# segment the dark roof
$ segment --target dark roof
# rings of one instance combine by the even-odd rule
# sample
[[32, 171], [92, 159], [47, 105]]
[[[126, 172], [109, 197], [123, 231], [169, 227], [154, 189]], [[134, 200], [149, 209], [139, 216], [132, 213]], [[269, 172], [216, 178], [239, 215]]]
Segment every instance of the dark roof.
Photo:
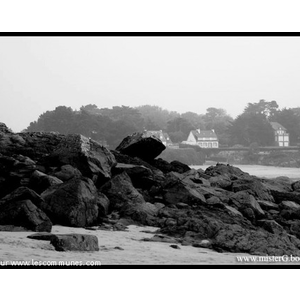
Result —
[[168, 134], [169, 133], [167, 133], [160, 131], [153, 131], [149, 130], [144, 133], [146, 134], [144, 135], [149, 136], [153, 135], [160, 139], [165, 139], [167, 141], [168, 139], [170, 143], [171, 142], [170, 138]]
[[280, 124], [281, 123], [275, 122], [270, 122], [271, 125], [274, 130], [280, 130], [278, 129], [285, 130], [287, 129]]
[[192, 130], [193, 135], [197, 138], [211, 138], [209, 137], [217, 138], [217, 136], [213, 130], [200, 130], [200, 134], [197, 130]]

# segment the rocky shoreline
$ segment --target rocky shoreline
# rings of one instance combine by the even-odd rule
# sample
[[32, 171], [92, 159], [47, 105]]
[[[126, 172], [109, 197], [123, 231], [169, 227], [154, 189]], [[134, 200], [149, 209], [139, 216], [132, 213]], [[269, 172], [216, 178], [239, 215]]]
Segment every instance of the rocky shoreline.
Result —
[[55, 246], [57, 251], [97, 251], [96, 239], [89, 237], [51, 234], [53, 225], [89, 228], [100, 230], [109, 227], [113, 230], [123, 230], [130, 224], [160, 227], [160, 232], [149, 240], [162, 242], [165, 238], [176, 239], [179, 245], [193, 245], [194, 247], [207, 248], [220, 252], [247, 253], [253, 255], [289, 255], [300, 256], [300, 181], [292, 182], [287, 178], [265, 179], [252, 176], [230, 165], [220, 164], [208, 168], [195, 170], [177, 161], [169, 163], [156, 157], [166, 148], [156, 137], [146, 137], [140, 132], [125, 138], [115, 150], [111, 151], [96, 142], [81, 135], [36, 132], [32, 133], [13, 133], [1, 122], [0, 127], [0, 231], [38, 231], [36, 238], [44, 239], [48, 235], [48, 240]]

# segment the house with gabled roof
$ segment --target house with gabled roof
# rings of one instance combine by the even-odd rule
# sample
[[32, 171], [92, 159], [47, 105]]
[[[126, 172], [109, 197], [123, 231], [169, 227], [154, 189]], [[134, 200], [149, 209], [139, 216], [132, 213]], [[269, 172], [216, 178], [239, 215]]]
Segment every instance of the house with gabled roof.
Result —
[[196, 145], [202, 148], [219, 148], [219, 140], [214, 130], [204, 130], [196, 129], [198, 130], [194, 130], [190, 131], [189, 135], [186, 141], [183, 141], [184, 144]]
[[275, 144], [278, 146], [283, 147], [288, 147], [289, 145], [289, 132], [288, 134], [286, 128], [279, 123], [277, 122], [270, 122], [271, 125], [274, 131], [275, 140]]
[[160, 139], [165, 146], [169, 146], [173, 144], [168, 134], [168, 133], [161, 131], [163, 130], [155, 131], [148, 130], [143, 133], [147, 136], [151, 136], [152, 135]]

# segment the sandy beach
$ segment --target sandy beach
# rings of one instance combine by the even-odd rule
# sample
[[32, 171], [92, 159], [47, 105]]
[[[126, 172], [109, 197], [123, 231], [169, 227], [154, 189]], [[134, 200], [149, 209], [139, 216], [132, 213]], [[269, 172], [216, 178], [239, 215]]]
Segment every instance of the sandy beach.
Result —
[[[242, 253], [219, 253], [209, 249], [186, 246], [179, 245], [180, 249], [175, 249], [170, 247], [171, 243], [140, 241], [144, 238], [149, 238], [154, 235], [157, 228], [153, 227], [144, 227], [129, 225], [127, 231], [86, 230], [82, 228], [75, 228], [59, 226], [53, 226], [52, 233], [57, 234], [73, 233], [92, 234], [98, 236], [100, 250], [96, 252], [61, 252], [55, 251], [49, 241], [34, 240], [26, 237], [34, 232], [0, 232], [0, 243], [1, 261], [0, 266], [10, 265], [12, 263], [22, 265], [50, 266], [61, 265], [59, 266], [82, 265], [88, 266], [113, 265], [218, 265], [242, 265], [247, 263], [237, 261], [237, 256], [250, 257], [255, 257]], [[250, 262], [247, 264], [262, 264], [262, 262]]]

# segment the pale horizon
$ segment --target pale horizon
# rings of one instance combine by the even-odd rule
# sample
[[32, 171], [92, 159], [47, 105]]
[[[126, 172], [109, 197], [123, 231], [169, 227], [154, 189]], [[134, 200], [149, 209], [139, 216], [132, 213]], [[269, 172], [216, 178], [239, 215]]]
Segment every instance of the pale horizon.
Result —
[[95, 104], [100, 108], [124, 105], [134, 107], [145, 105], [155, 105], [167, 110], [182, 113], [189, 111], [204, 115], [208, 107], [224, 108], [233, 118], [242, 113], [247, 103], [257, 102], [261, 99], [268, 101], [275, 100], [281, 108], [299, 107], [300, 91], [298, 81], [300, 69], [300, 37], [0, 37], [0, 63], [1, 67], [0, 80], [0, 97], [1, 101], [0, 120], [17, 133], [29, 126], [30, 122], [36, 121], [41, 114], [62, 105], [78, 110], [82, 105]]

